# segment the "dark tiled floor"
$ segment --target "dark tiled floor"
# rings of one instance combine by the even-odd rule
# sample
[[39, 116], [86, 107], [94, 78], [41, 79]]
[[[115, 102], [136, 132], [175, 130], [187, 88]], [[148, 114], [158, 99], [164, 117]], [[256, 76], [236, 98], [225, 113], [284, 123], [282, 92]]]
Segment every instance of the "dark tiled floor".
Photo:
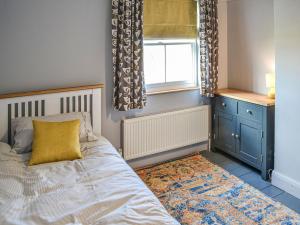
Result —
[[260, 175], [259, 171], [243, 163], [224, 153], [218, 152], [212, 152], [204, 151], [200, 153], [210, 161], [220, 166], [234, 175], [238, 177], [247, 183], [256, 188], [275, 200], [280, 202], [299, 213], [300, 213], [300, 199], [297, 198], [274, 186], [269, 182], [263, 180]]

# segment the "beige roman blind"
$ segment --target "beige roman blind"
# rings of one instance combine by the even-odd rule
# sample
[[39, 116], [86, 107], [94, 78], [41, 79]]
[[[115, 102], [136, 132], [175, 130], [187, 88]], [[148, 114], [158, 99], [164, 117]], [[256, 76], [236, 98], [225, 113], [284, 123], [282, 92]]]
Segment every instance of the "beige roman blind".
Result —
[[147, 38], [195, 38], [197, 35], [197, 2], [194, 0], [144, 0], [144, 37]]

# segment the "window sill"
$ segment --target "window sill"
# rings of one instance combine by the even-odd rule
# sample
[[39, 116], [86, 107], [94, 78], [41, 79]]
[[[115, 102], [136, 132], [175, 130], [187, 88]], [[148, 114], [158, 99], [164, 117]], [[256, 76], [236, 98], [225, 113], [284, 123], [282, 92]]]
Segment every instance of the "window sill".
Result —
[[163, 90], [152, 90], [146, 91], [146, 93], [148, 96], [161, 94], [165, 94], [178, 92], [187, 91], [198, 90], [201, 88], [197, 86], [195, 87], [190, 87], [178, 88]]

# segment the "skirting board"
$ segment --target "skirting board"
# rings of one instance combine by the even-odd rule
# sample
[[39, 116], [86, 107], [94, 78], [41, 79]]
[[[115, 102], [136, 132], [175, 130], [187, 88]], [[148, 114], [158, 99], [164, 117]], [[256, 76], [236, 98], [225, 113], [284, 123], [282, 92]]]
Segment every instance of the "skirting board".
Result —
[[300, 199], [300, 183], [291, 178], [284, 175], [276, 171], [273, 171], [272, 174], [272, 184], [277, 187]]
[[166, 152], [160, 153], [153, 155], [144, 157], [139, 159], [129, 160], [126, 162], [133, 168], [139, 168], [148, 166], [174, 159], [185, 156], [186, 155], [190, 155], [190, 154], [206, 150], [208, 149], [208, 143], [206, 142], [204, 143], [196, 144], [191, 146], [187, 146], [182, 148], [171, 150]]

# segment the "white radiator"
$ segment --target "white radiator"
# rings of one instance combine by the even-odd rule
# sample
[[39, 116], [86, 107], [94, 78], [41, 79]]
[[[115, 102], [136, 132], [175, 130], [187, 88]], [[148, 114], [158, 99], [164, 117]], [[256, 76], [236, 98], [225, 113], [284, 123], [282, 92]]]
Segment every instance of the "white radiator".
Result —
[[135, 118], [127, 119], [123, 120], [123, 154], [125, 159], [128, 160], [137, 158], [181, 147], [206, 141], [208, 141], [209, 127], [209, 106], [205, 105], [197, 107], [171, 112], [163, 113]]

